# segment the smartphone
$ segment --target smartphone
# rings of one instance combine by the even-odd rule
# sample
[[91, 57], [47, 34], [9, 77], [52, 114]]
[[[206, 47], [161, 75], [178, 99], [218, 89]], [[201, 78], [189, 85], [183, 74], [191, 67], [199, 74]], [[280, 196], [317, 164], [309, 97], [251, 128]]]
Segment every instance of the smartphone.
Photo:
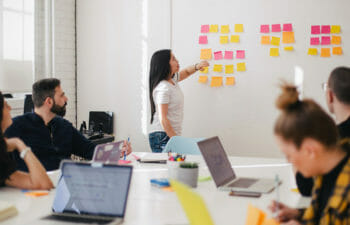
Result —
[[228, 194], [231, 196], [235, 196], [248, 197], [253, 197], [257, 198], [261, 197], [261, 193], [257, 192], [253, 192], [239, 191], [232, 191]]

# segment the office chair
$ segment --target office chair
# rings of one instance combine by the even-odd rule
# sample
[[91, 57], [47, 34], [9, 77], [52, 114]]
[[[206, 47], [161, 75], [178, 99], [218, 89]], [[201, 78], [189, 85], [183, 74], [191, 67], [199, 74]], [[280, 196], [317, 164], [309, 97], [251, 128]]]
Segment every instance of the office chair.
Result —
[[173, 136], [168, 142], [163, 151], [164, 152], [162, 153], [173, 152], [181, 154], [198, 155], [202, 154], [201, 153], [198, 147], [197, 142], [206, 139], [204, 138], [191, 138], [179, 136]]
[[34, 105], [32, 100], [32, 96], [31, 94], [27, 94], [25, 95], [24, 104], [24, 113], [31, 112], [35, 111], [34, 110]]

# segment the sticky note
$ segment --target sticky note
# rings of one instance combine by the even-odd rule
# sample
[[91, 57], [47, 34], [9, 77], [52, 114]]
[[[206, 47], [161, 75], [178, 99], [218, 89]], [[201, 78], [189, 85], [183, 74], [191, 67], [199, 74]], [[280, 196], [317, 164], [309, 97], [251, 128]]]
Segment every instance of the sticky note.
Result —
[[225, 54], [224, 59], [233, 59], [233, 51], [225, 51]]
[[283, 24], [283, 31], [285, 31], [289, 32], [293, 30], [292, 28], [292, 24], [290, 23], [286, 24]]
[[280, 44], [280, 38], [278, 37], [272, 37], [271, 40], [271, 44], [274, 45], [279, 46]]
[[330, 28], [331, 30], [330, 25], [322, 25], [321, 28], [321, 33], [324, 34], [329, 34], [330, 32]]
[[229, 25], [222, 25], [221, 28], [221, 33], [229, 33]]
[[294, 43], [295, 41], [294, 36], [294, 32], [283, 32], [282, 35], [282, 43]]
[[201, 83], [206, 83], [208, 79], [208, 76], [199, 76], [198, 82]]
[[208, 44], [208, 41], [207, 36], [199, 36], [199, 44]]
[[230, 74], [234, 73], [234, 65], [225, 65], [225, 74]]
[[224, 79], [221, 77], [213, 76], [211, 80], [211, 87], [218, 87], [222, 86], [223, 82], [222, 80]]
[[340, 45], [341, 43], [341, 36], [332, 36], [331, 40], [331, 44], [333, 44]]
[[218, 31], [218, 25], [210, 25], [209, 32], [213, 33], [217, 33]]
[[286, 51], [293, 51], [294, 49], [294, 47], [292, 46], [285, 46], [284, 49]]
[[118, 163], [120, 165], [128, 164], [132, 163], [132, 161], [128, 160], [119, 160]]
[[237, 63], [237, 71], [241, 72], [246, 71], [246, 64], [244, 63]]
[[229, 41], [229, 36], [220, 36], [220, 44], [227, 44]]
[[240, 59], [244, 59], [245, 57], [245, 51], [243, 50], [237, 50], [236, 53], [236, 58]]
[[216, 51], [218, 52], [214, 52], [214, 58], [215, 60], [219, 60], [223, 58], [222, 51]]
[[260, 28], [260, 32], [263, 33], [269, 33], [269, 25], [261, 25]]
[[25, 193], [26, 196], [35, 197], [45, 196], [49, 194], [49, 192], [47, 191], [30, 191]]
[[320, 26], [318, 25], [315, 25], [311, 26], [311, 34], [320, 34]]
[[273, 57], [279, 56], [279, 48], [270, 48], [270, 56], [275, 56]]
[[201, 49], [201, 52], [200, 59], [209, 60], [212, 58], [212, 50], [210, 49]]
[[243, 32], [243, 24], [235, 24], [234, 31], [235, 32]]
[[231, 35], [231, 37], [230, 42], [233, 43], [239, 43], [240, 41], [240, 36], [238, 35]]
[[201, 33], [208, 33], [209, 31], [209, 25], [201, 25]]
[[272, 24], [272, 32], [281, 32], [281, 25], [279, 24]]
[[226, 77], [226, 85], [234, 85], [235, 83], [235, 77]]
[[309, 48], [308, 51], [308, 55], [318, 55], [318, 49], [316, 48]]
[[342, 55], [342, 47], [333, 47], [332, 51], [333, 55]]
[[319, 37], [314, 37], [310, 38], [310, 45], [319, 45], [320, 43]]
[[262, 225], [280, 225], [280, 223], [273, 218], [268, 218], [270, 219], [265, 219], [262, 223]]
[[322, 36], [321, 39], [321, 45], [330, 45], [331, 40], [330, 36]]
[[331, 28], [331, 33], [340, 33], [341, 28], [340, 25], [332, 25]]
[[261, 44], [270, 44], [270, 36], [261, 36]]
[[216, 72], [222, 72], [222, 65], [220, 64], [214, 64], [213, 71]]
[[330, 48], [321, 48], [321, 55], [319, 56], [324, 57], [330, 57], [331, 56], [330, 52]]
[[249, 203], [248, 207], [246, 219], [246, 225], [261, 225], [265, 219], [266, 215], [263, 211], [255, 207], [250, 204]]
[[203, 70], [200, 70], [200, 73], [207, 74], [209, 70], [209, 67], [204, 67]]

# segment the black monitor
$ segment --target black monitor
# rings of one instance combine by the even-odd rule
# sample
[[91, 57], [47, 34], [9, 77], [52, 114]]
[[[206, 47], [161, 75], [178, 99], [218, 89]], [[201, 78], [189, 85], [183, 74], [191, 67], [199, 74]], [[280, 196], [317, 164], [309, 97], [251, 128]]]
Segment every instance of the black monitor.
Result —
[[89, 130], [94, 130], [92, 131], [97, 132], [101, 131], [104, 133], [109, 134], [113, 134], [113, 112], [109, 111], [90, 111], [89, 114]]

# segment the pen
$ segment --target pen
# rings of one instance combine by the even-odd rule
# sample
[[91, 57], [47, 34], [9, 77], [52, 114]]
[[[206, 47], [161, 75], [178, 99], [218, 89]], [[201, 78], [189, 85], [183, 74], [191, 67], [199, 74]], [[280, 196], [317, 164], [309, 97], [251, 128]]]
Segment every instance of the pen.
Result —
[[[126, 152], [124, 152], [124, 160], [126, 160]], [[128, 144], [130, 140], [130, 137], [128, 137], [127, 141], [127, 145]], [[129, 146], [127, 146], [127, 147], [128, 147]]]
[[276, 173], [275, 180], [275, 187], [276, 195], [277, 209], [275, 213], [276, 218], [277, 217], [279, 213], [279, 201], [280, 203], [279, 194], [279, 178], [277, 174]]

